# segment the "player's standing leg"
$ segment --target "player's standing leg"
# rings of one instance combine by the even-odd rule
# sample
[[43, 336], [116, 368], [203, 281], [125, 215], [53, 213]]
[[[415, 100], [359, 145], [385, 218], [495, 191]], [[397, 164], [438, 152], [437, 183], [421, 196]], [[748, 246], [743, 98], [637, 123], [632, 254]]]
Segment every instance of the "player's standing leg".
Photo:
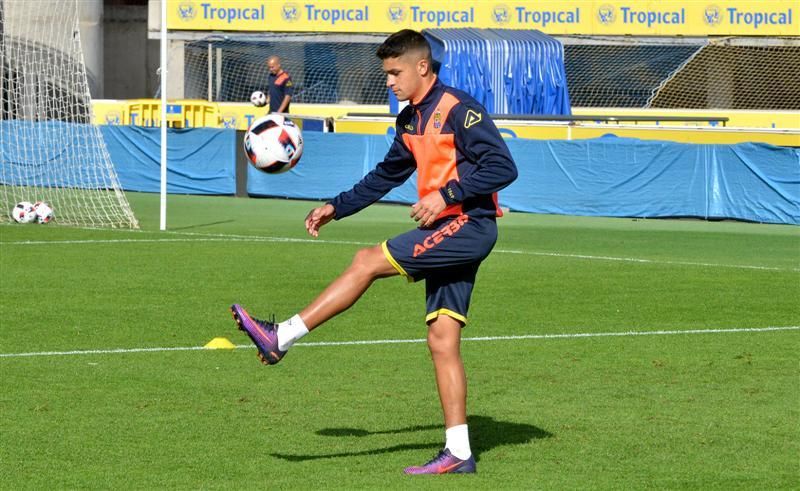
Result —
[[433, 362], [438, 391], [444, 417], [446, 439], [445, 448], [433, 460], [422, 466], [414, 466], [404, 469], [407, 474], [472, 473], [476, 471], [475, 461], [470, 448], [467, 425], [466, 412], [467, 380], [460, 352], [461, 322], [447, 315], [438, 315], [429, 325], [427, 341]]
[[427, 343], [433, 362], [438, 390], [444, 416], [445, 427], [448, 428], [466, 423], [466, 401], [467, 385], [465, 373], [460, 353], [461, 323], [453, 318], [446, 315], [440, 315], [430, 323], [428, 330]]

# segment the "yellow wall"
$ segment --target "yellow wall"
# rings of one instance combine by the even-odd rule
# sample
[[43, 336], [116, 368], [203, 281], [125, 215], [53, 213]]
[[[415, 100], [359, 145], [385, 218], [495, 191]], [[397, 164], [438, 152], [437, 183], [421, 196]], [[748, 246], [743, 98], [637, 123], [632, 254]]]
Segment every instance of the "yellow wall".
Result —
[[[292, 103], [290, 109], [291, 114], [315, 117], [326, 117], [335, 118], [340, 117], [350, 112], [388, 112], [388, 106], [370, 106], [323, 104], [298, 104]], [[240, 103], [218, 103], [219, 112], [221, 120], [220, 127], [234, 127], [238, 129], [245, 130], [254, 119], [268, 113], [267, 107], [257, 108], [250, 104]]]
[[[754, 111], [732, 110], [683, 110], [661, 109], [631, 109], [609, 108], [572, 108], [572, 114], [577, 115], [633, 116], [644, 116], [653, 117], [664, 116], [687, 117], [728, 117], [727, 127], [752, 128], [767, 128], [800, 129], [800, 111]], [[708, 123], [677, 122], [660, 122], [659, 125], [672, 126], [708, 126]]]
[[[634, 109], [604, 108], [573, 108], [573, 115], [634, 116], [686, 116], [729, 117], [728, 127], [756, 128], [800, 129], [800, 111], [757, 111]], [[209, 116], [211, 120], [206, 122], [204, 126], [225, 127], [234, 126], [238, 129], [246, 129], [248, 123], [257, 117], [266, 113], [263, 108], [258, 108], [246, 103], [207, 103], [203, 101], [196, 101], [214, 109]], [[293, 114], [308, 116], [340, 118], [351, 112], [370, 113], [388, 113], [388, 106], [382, 105], [292, 104], [291, 109]], [[130, 124], [129, 120], [125, 119], [125, 108], [133, 101], [113, 100], [96, 100], [92, 102], [95, 121], [99, 124]], [[708, 126], [708, 123], [681, 122], [658, 122], [659, 126]], [[138, 100], [148, 101], [158, 106], [159, 100]], [[143, 119], [140, 115], [135, 123], [140, 124]], [[149, 118], [149, 125], [156, 125]]]
[[[664, 140], [687, 143], [726, 144], [748, 142], [761, 142], [775, 145], [800, 147], [800, 130], [749, 129], [699, 127], [660, 126], [648, 125], [587, 124], [571, 125], [563, 123], [532, 123], [497, 120], [497, 125], [502, 135], [508, 138], [543, 139], [580, 139], [595, 138], [611, 134], [621, 137], [655, 140]], [[392, 118], [376, 118], [372, 120], [365, 118], [338, 119], [335, 123], [335, 132], [374, 134], [384, 134], [395, 124]]]
[[[136, 100], [92, 100], [92, 107], [94, 122], [101, 125], [121, 125], [158, 126], [160, 122], [160, 99], [138, 99]], [[168, 104], [178, 104], [185, 102], [204, 105], [207, 110], [201, 111], [202, 121], [190, 117], [199, 126], [240, 129], [245, 131], [254, 119], [267, 114], [266, 108], [258, 108], [248, 103], [211, 103], [204, 101], [168, 101]], [[381, 113], [388, 114], [388, 105], [359, 105], [291, 104], [291, 114], [318, 117], [340, 118], [351, 112]], [[387, 120], [395, 121], [392, 117]], [[378, 132], [383, 133], [385, 128]]]
[[[593, 138], [609, 134], [625, 137], [697, 143], [733, 143], [749, 141], [769, 143], [784, 146], [800, 146], [800, 112], [734, 111], [691, 111], [578, 108], [573, 111], [575, 115], [704, 116], [714, 117], [725, 116], [731, 118], [726, 128], [710, 127], [707, 123], [677, 122], [654, 123], [650, 122], [618, 124], [597, 124], [590, 122], [580, 122], [574, 125], [560, 123], [497, 121], [503, 136], [536, 139], [570, 139]], [[170, 104], [180, 105], [182, 110], [177, 117], [179, 127], [193, 127], [202, 126], [246, 129], [254, 119], [266, 114], [266, 110], [246, 103], [209, 103], [205, 101], [174, 101]], [[335, 118], [335, 131], [368, 134], [383, 134], [394, 125], [394, 117], [368, 118], [345, 117], [351, 112], [387, 113], [387, 106], [352, 106], [297, 104], [292, 106], [292, 114], [306, 116]], [[97, 124], [135, 124], [145, 126], [158, 126], [160, 114], [160, 101], [152, 99], [122, 101], [102, 100], [93, 101], [94, 118]]]
[[754, 142], [767, 143], [779, 146], [791, 146], [800, 147], [800, 131], [782, 130], [747, 130], [724, 128], [699, 128], [655, 127], [622, 127], [610, 126], [602, 128], [594, 126], [592, 127], [577, 127], [572, 130], [572, 139], [578, 139], [595, 138], [610, 134], [620, 137], [636, 138], [648, 140], [662, 140], [686, 143], [719, 144], [730, 144], [748, 142]]
[[[203, 126], [232, 128], [246, 130], [253, 120], [268, 113], [266, 108], [258, 108], [248, 103], [211, 103], [199, 100], [190, 101], [168, 101], [168, 105], [186, 103], [192, 107], [188, 110], [184, 109], [179, 119], [185, 120], [182, 126], [189, 127]], [[160, 99], [138, 99], [136, 100], [93, 100], [92, 105], [94, 121], [98, 124], [156, 126], [160, 125]], [[388, 106], [376, 105], [296, 104], [292, 104], [290, 113], [312, 117], [339, 117], [351, 112], [388, 112]]]

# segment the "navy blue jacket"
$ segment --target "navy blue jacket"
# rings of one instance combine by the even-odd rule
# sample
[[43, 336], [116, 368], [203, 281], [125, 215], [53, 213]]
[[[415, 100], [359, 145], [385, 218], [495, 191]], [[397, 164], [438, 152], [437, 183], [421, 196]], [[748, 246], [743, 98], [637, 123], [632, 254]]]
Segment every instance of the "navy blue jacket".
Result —
[[[279, 74], [274, 75], [270, 73], [268, 76], [269, 112], [277, 112], [286, 95], [292, 96], [294, 88], [292, 80], [288, 73], [282, 70]], [[290, 103], [284, 110], [285, 114], [289, 112]]]
[[395, 138], [383, 161], [379, 164], [351, 189], [340, 194], [330, 202], [335, 209], [335, 218], [340, 219], [353, 214], [378, 200], [417, 171], [417, 186], [420, 199], [430, 192], [440, 192], [448, 206], [437, 218], [462, 214], [473, 216], [500, 216], [496, 193], [517, 179], [517, 169], [508, 149], [495, 125], [484, 108], [465, 92], [447, 86], [437, 80], [418, 105], [409, 104], [397, 117]]

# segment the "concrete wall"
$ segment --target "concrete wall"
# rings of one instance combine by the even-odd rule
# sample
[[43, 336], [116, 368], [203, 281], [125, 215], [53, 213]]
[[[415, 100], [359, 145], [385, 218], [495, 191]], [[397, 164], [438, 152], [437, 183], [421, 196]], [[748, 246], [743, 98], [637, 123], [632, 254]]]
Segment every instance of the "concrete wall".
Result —
[[103, 55], [104, 49], [103, 36], [104, 32], [103, 25], [103, 0], [83, 0], [78, 3], [78, 14], [81, 45], [90, 93], [93, 99], [104, 97], [104, 80]]
[[158, 89], [159, 83], [157, 72], [159, 64], [159, 46], [157, 40], [148, 40], [147, 21], [148, 10], [147, 5], [124, 5], [106, 4], [104, 11], [104, 52], [103, 56], [104, 74], [104, 92], [102, 97], [108, 99], [129, 99], [154, 97]]

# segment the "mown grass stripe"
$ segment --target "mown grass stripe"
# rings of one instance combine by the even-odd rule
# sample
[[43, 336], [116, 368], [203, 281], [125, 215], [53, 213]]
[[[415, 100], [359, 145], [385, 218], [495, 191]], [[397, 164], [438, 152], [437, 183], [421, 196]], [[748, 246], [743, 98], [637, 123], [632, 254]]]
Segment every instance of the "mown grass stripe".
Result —
[[[346, 245], [371, 246], [376, 244], [368, 242], [282, 237], [215, 234], [197, 234], [172, 232], [173, 234], [190, 236], [194, 238], [91, 239], [75, 240], [33, 240], [0, 242], [0, 246], [7, 245], [26, 245], [30, 246], [49, 245], [55, 245], [141, 243], [182, 243], [205, 242], [265, 242], [288, 243], [308, 243], [330, 245]], [[499, 248], [492, 253], [564, 258], [601, 261], [611, 261], [644, 264], [686, 266], [708, 267], [774, 271], [800, 272], [800, 268], [784, 268], [754, 265], [733, 264], [661, 260], [642, 258], [575, 254], [541, 251], [530, 251]]]

